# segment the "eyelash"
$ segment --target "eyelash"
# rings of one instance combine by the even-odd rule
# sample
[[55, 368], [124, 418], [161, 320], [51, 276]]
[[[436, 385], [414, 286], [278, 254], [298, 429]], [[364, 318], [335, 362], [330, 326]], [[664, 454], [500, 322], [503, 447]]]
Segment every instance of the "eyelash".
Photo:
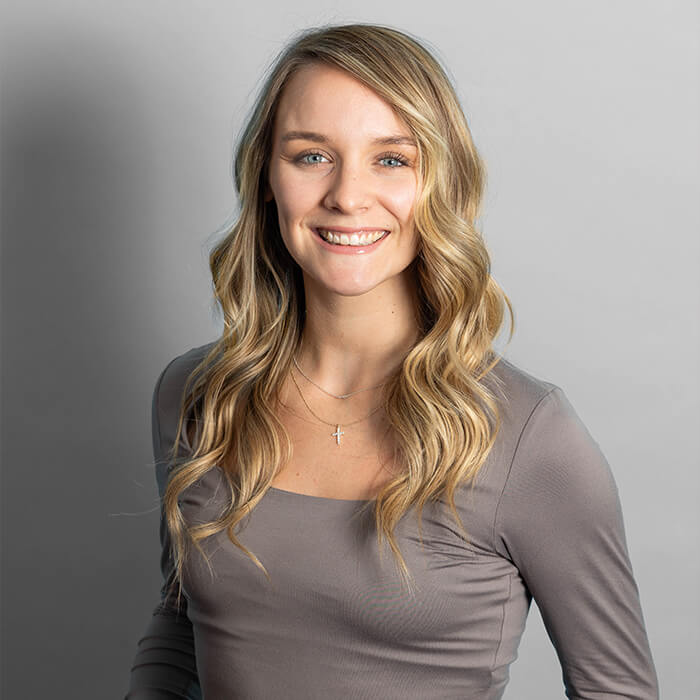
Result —
[[[403, 166], [408, 166], [410, 163], [406, 157], [399, 153], [391, 152], [392, 153], [387, 153], [380, 156], [380, 160], [387, 159], [393, 159], [400, 162], [402, 166], [386, 166], [392, 169], [398, 169]], [[311, 155], [319, 155], [325, 157], [324, 155], [316, 151], [308, 151], [301, 154], [296, 158], [296, 162], [306, 166], [313, 166], [320, 165], [323, 163], [314, 163], [304, 162], [303, 159]]]

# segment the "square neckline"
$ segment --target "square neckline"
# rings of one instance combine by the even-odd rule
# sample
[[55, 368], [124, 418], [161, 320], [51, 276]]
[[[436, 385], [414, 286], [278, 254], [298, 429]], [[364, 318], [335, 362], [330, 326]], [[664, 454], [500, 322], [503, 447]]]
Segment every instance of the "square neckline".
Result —
[[352, 504], [363, 503], [363, 504], [375, 501], [377, 499], [347, 499], [323, 497], [291, 491], [272, 486], [270, 486], [267, 490], [289, 496], [304, 499], [312, 499], [316, 501], [339, 503], [348, 503]]

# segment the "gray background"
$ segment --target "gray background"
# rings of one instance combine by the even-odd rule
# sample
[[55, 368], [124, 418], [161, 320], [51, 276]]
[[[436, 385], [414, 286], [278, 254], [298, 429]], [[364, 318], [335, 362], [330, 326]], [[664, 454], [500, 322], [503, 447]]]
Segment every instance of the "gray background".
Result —
[[[664, 698], [698, 698], [698, 461], [699, 391], [699, 16], [697, 3], [688, 1], [492, 2], [441, 3], [211, 2], [17, 2], [5, 7], [2, 42], [2, 364], [3, 698], [117, 698], [125, 692], [134, 649], [155, 604], [159, 587], [157, 494], [151, 462], [150, 399], [157, 373], [177, 354], [217, 337], [221, 324], [212, 311], [207, 255], [216, 233], [234, 211], [230, 150], [264, 68], [295, 29], [324, 22], [374, 21], [404, 28], [431, 43], [452, 72], [477, 144], [488, 165], [489, 183], [482, 223], [497, 279], [516, 305], [516, 335], [505, 354], [523, 369], [562, 386], [608, 457], [620, 490], [628, 541]], [[506, 696], [510, 700], [563, 698], [559, 665], [534, 606]]]

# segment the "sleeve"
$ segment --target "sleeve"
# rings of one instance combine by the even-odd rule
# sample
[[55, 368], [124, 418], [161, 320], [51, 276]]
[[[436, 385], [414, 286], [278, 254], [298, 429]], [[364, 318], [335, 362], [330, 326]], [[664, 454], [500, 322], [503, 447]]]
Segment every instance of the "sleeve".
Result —
[[[163, 371], [157, 380], [153, 395], [152, 408], [152, 434], [157, 483], [161, 505], [160, 514], [161, 569], [163, 581], [158, 602], [144, 634], [139, 641], [131, 670], [129, 690], [124, 700], [201, 700], [201, 692], [198, 679], [192, 626], [187, 614], [186, 601], [183, 597], [178, 610], [175, 599], [171, 600], [166, 597], [168, 586], [175, 574], [169, 536], [166, 525], [162, 503], [168, 476], [167, 445], [162, 444], [160, 425], [159, 400], [163, 379], [174, 360]], [[168, 400], [179, 399], [177, 392], [168, 391]]]
[[540, 612], [561, 664], [566, 697], [572, 700], [658, 700], [658, 683], [643, 619], [639, 595], [629, 557], [618, 490], [606, 459], [560, 387], [555, 387], [536, 404], [521, 434], [496, 514], [496, 548], [516, 565]]

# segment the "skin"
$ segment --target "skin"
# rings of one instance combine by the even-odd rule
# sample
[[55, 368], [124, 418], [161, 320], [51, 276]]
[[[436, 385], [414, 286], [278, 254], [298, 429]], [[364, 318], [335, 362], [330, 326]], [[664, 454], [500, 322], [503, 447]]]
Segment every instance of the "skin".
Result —
[[[273, 129], [273, 140], [266, 197], [276, 202], [281, 235], [288, 250], [303, 271], [306, 307], [306, 320], [297, 361], [305, 373], [330, 393], [343, 394], [380, 384], [401, 361], [418, 336], [415, 276], [408, 267], [418, 253], [419, 238], [412, 215], [419, 190], [415, 144], [372, 144], [376, 137], [400, 135], [412, 138], [409, 128], [382, 98], [344, 71], [319, 64], [302, 67], [288, 84], [280, 100]], [[392, 232], [372, 254], [340, 255], [326, 250], [318, 242], [313, 226], [374, 227]], [[334, 420], [349, 420], [363, 416], [377, 404], [377, 390], [366, 391], [344, 400], [329, 397], [295, 372], [300, 387], [315, 412]], [[284, 135], [292, 131], [312, 131], [326, 136], [325, 144], [305, 139], [284, 140]], [[393, 156], [398, 154], [405, 160], [405, 165]]]

